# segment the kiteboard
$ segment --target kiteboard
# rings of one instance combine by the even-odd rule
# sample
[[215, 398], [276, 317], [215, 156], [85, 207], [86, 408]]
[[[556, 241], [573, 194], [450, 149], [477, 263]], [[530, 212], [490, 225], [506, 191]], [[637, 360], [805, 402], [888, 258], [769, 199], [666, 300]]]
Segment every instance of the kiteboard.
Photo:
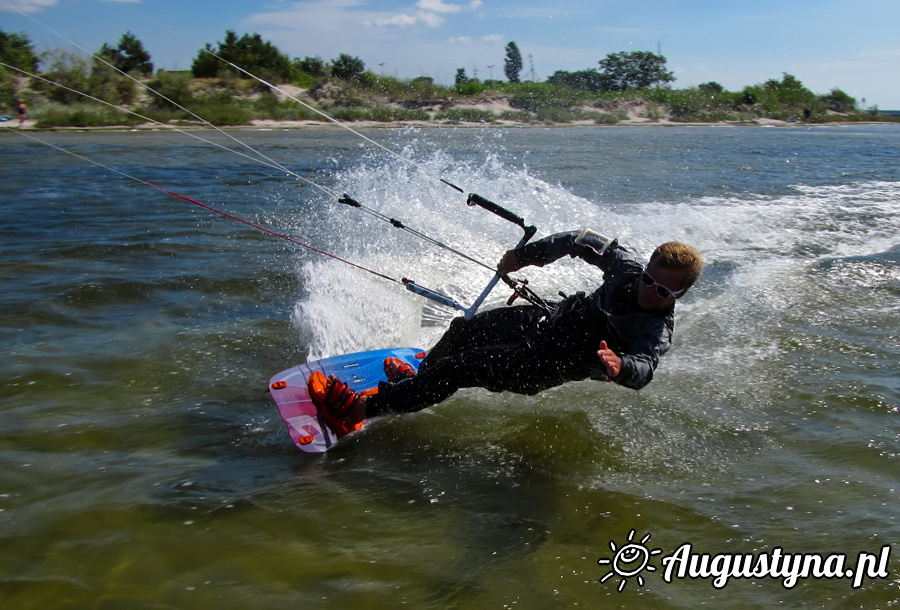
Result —
[[420, 363], [427, 353], [423, 350], [414, 348], [395, 348], [354, 353], [312, 361], [281, 372], [272, 377], [269, 382], [269, 390], [294, 444], [300, 449], [309, 453], [324, 453], [338, 441], [337, 435], [330, 429], [312, 401], [307, 388], [307, 380], [314, 371], [321, 371], [326, 377], [332, 374], [345, 383], [354, 391], [359, 392], [376, 387], [380, 381], [388, 381], [384, 369], [385, 357], [393, 356], [409, 364], [417, 371]]

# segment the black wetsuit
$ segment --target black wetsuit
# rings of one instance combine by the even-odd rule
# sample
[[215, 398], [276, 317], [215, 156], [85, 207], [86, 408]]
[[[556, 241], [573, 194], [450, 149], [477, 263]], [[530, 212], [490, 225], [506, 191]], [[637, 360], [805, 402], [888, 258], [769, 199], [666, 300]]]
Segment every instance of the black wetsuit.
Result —
[[495, 309], [477, 314], [469, 320], [457, 318], [422, 363], [416, 376], [393, 384], [381, 383], [378, 394], [367, 399], [367, 414], [371, 417], [382, 413], [415, 411], [444, 400], [462, 387], [483, 387], [492, 391], [508, 391], [528, 395], [571, 381], [587, 379], [606, 380], [605, 368], [597, 353], [602, 339], [622, 359], [622, 369], [615, 382], [637, 390], [650, 382], [659, 359], [669, 348], [674, 324], [674, 304], [662, 310], [644, 310], [637, 305], [636, 290], [643, 267], [630, 252], [613, 242], [601, 256], [590, 247], [575, 244], [579, 231], [553, 235], [516, 249], [518, 264], [543, 266], [564, 256], [579, 257], [603, 270], [603, 284], [589, 297], [582, 293], [564, 299], [551, 313], [532, 305]]

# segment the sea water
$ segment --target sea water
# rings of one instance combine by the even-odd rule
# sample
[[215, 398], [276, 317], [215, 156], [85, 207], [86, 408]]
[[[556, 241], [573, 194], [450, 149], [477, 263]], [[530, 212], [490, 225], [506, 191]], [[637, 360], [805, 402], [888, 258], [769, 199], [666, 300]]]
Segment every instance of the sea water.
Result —
[[[229, 132], [289, 168], [300, 179], [178, 133], [45, 133], [37, 137], [123, 173], [114, 172], [12, 133], [0, 133], [0, 606], [14, 608], [310, 608], [815, 607], [886, 607], [900, 602], [900, 474], [900, 128], [879, 125], [827, 127], [668, 127], [379, 129], [364, 133], [414, 162], [419, 168], [340, 129]], [[392, 346], [431, 347], [456, 314], [404, 290], [402, 285], [239, 224], [141, 183], [146, 181], [259, 224], [396, 280], [408, 278], [470, 304], [492, 273], [334, 197], [342, 193], [491, 267], [523, 234], [517, 226], [473, 206], [436, 176], [506, 207], [538, 228], [538, 236], [588, 226], [647, 256], [657, 244], [674, 238], [698, 246], [708, 262], [702, 280], [678, 303], [675, 339], [650, 385], [640, 392], [598, 382], [571, 383], [531, 397], [469, 389], [417, 414], [383, 417], [321, 457], [294, 448], [265, 390], [270, 375], [311, 358]], [[596, 288], [600, 273], [579, 260], [520, 271], [535, 291], [551, 296]], [[485, 307], [504, 307], [510, 290], [498, 287]], [[232, 140], [210, 130], [202, 136], [236, 148]], [[728, 572], [744, 556], [754, 569]], [[786, 556], [807, 560], [806, 573]]]

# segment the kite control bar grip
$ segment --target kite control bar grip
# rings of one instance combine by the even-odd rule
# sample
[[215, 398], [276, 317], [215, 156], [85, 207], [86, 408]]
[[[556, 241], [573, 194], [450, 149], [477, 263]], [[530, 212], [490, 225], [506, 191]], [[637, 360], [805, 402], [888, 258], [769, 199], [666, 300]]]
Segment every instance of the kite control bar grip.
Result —
[[536, 226], [526, 226], [525, 222], [521, 217], [481, 196], [474, 193], [469, 193], [467, 200], [467, 205], [472, 206], [477, 205], [493, 213], [510, 222], [519, 226], [525, 231], [526, 237], [526, 241], [532, 237], [536, 231]]

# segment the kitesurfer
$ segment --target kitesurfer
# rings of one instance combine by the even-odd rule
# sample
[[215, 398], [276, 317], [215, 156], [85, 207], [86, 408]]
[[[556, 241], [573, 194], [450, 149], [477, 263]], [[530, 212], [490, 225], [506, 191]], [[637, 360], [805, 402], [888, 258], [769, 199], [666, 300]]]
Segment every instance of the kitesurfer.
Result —
[[505, 253], [498, 265], [498, 272], [507, 274], [528, 266], [543, 266], [566, 256], [577, 257], [603, 270], [603, 283], [591, 294], [580, 293], [563, 299], [551, 311], [532, 305], [495, 309], [477, 314], [468, 320], [458, 317], [420, 365], [418, 373], [398, 359], [388, 358], [384, 364], [390, 382], [379, 384], [378, 391], [367, 396], [355, 393], [337, 378], [314, 373], [307, 382], [312, 398], [339, 437], [356, 430], [364, 419], [383, 414], [416, 411], [446, 399], [461, 387], [483, 387], [492, 391], [510, 391], [528, 396], [569, 381], [589, 379], [610, 381], [637, 390], [650, 383], [660, 357], [669, 349], [674, 329], [674, 305], [698, 279], [704, 265], [698, 249], [679, 242], [668, 242], [656, 248], [646, 266], [618, 242], [587, 229], [555, 234]]

